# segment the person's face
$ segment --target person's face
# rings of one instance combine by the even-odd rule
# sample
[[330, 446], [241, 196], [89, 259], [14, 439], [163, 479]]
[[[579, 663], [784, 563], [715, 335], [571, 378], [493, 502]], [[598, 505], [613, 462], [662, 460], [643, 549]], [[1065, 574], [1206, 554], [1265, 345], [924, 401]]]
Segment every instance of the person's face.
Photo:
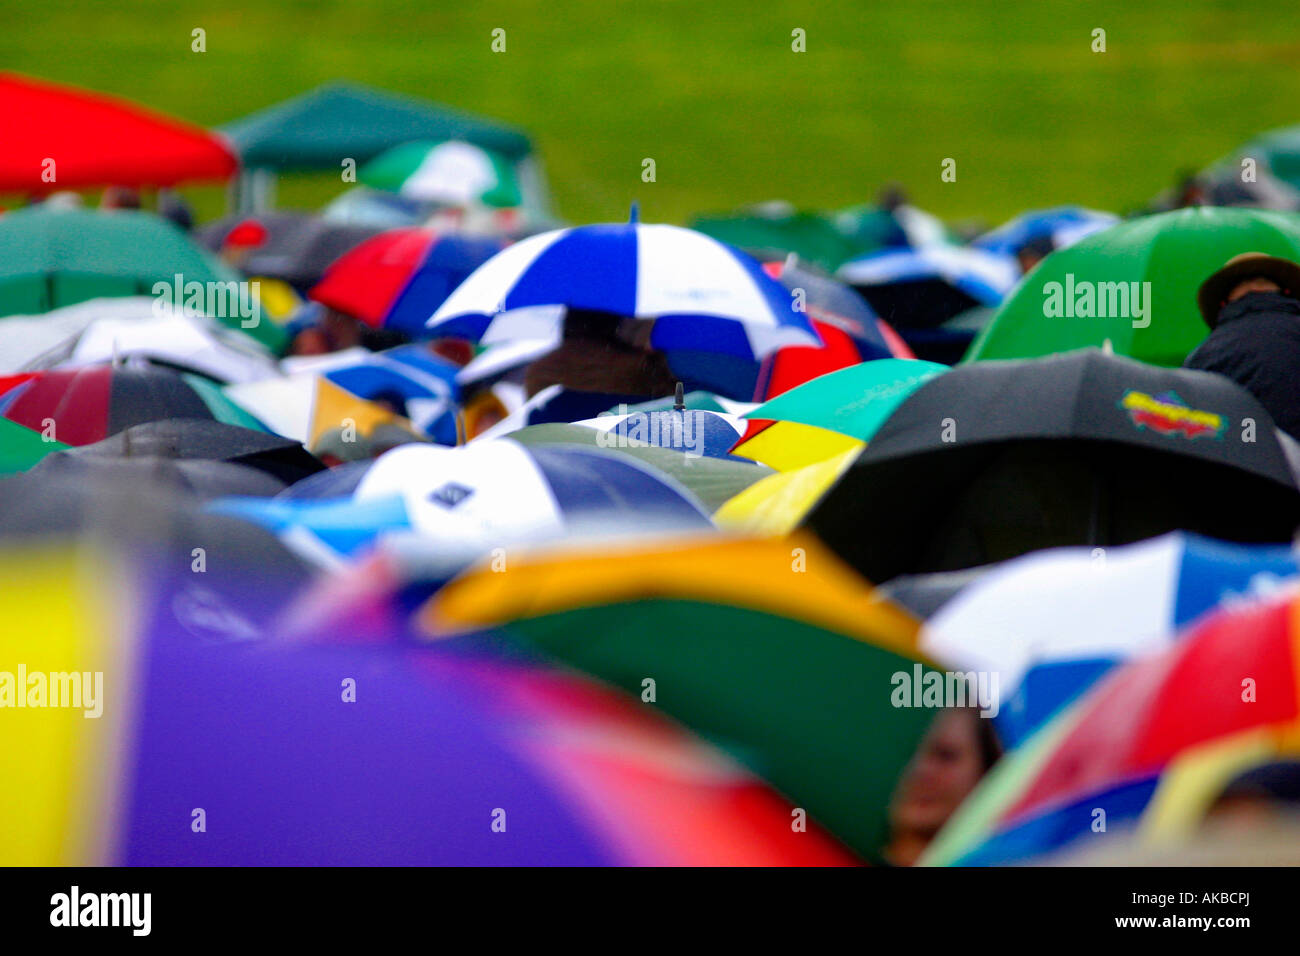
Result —
[[1261, 277], [1253, 277], [1240, 283], [1233, 288], [1227, 298], [1227, 302], [1233, 302], [1248, 294], [1256, 293], [1281, 292], [1281, 287], [1273, 280]]
[[975, 721], [981, 719], [967, 711], [949, 710], [940, 714], [934, 721], [899, 782], [890, 807], [892, 828], [934, 836], [980, 780], [983, 769]]

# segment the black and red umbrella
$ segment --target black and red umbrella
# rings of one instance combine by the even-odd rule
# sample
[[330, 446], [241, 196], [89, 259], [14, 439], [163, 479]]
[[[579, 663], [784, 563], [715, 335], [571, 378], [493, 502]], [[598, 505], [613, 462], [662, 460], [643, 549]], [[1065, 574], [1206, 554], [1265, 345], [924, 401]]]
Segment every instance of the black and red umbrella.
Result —
[[207, 248], [224, 254], [247, 275], [279, 279], [304, 292], [320, 280], [332, 262], [364, 241], [384, 231], [382, 227], [334, 222], [310, 213], [290, 211], [275, 211], [252, 216], [240, 215], [224, 217], [198, 230], [195, 237]]
[[139, 423], [177, 418], [209, 419], [259, 430], [262, 425], [227, 399], [219, 388], [200, 377], [154, 366], [124, 367], [106, 365], [32, 372], [0, 377], [0, 416], [68, 445], [89, 445]]
[[1290, 459], [1298, 456], [1294, 441], [1278, 431], [1268, 413], [1248, 392], [1222, 376], [1190, 370], [1160, 368], [1091, 349], [1038, 359], [969, 363], [925, 383], [898, 407], [851, 466], [808, 515], [806, 524], [870, 579], [881, 582], [900, 574], [966, 569], [1056, 545], [1120, 545], [1180, 529], [1240, 542], [1288, 542], [1300, 521], [1300, 492]]

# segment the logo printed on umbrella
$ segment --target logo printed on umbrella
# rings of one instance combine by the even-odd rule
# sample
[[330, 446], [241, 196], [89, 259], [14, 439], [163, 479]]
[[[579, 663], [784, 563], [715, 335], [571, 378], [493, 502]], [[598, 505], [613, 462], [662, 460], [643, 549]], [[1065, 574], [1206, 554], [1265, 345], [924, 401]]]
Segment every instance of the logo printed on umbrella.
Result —
[[1130, 389], [1124, 395], [1118, 406], [1127, 411], [1134, 425], [1141, 429], [1150, 428], [1161, 435], [1180, 434], [1189, 439], [1193, 439], [1208, 435], [1217, 438], [1221, 437], [1227, 420], [1220, 414], [1191, 408], [1174, 391], [1168, 391], [1156, 396]]
[[448, 509], [453, 509], [466, 499], [473, 494], [473, 489], [455, 482], [449, 482], [429, 494], [430, 501], [441, 505]]

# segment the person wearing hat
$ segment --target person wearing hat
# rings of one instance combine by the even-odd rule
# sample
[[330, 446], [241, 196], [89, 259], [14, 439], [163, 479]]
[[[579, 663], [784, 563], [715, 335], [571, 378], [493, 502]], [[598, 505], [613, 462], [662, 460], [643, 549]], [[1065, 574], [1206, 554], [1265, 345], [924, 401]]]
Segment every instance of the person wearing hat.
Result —
[[1198, 293], [1198, 306], [1211, 334], [1187, 357], [1183, 367], [1220, 373], [1243, 386], [1268, 410], [1279, 428], [1300, 440], [1300, 264], [1254, 251], [1234, 257], [1202, 283]]

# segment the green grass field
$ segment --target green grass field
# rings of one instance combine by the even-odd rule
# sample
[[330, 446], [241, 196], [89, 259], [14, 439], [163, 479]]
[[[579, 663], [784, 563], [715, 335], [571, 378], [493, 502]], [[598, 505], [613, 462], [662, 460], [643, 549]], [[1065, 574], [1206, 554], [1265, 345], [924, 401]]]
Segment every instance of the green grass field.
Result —
[[[635, 198], [645, 220], [670, 221], [763, 199], [784, 198], [811, 209], [867, 201], [887, 179], [904, 183], [919, 204], [951, 219], [979, 217], [995, 222], [1026, 207], [1072, 202], [1119, 210], [1136, 206], [1170, 183], [1178, 170], [1212, 161], [1260, 129], [1300, 122], [1300, 22], [1293, 2], [1032, 2], [1028, 0], [759, 2], [660, 0], [624, 5], [609, 0], [485, 2], [460, 5], [414, 0], [341, 2], [136, 0], [107, 4], [58, 0], [0, 0], [0, 63], [6, 68], [123, 95], [203, 124], [216, 125], [330, 80], [344, 78], [419, 95], [512, 122], [530, 131], [541, 149], [559, 214], [575, 222], [622, 218]], [[283, 182], [281, 205], [319, 205], [342, 187], [329, 176]], [[221, 210], [219, 190], [194, 193], [207, 216]], [[191, 53], [191, 29], [207, 31], [207, 53]], [[940, 181], [943, 158], [957, 159], [957, 182]], [[491, 30], [507, 30], [507, 52], [490, 51]], [[1107, 53], [1091, 52], [1093, 28], [1107, 30]], [[657, 182], [640, 181], [644, 157], [656, 160]], [[807, 52], [791, 52], [791, 31], [806, 30]]]

